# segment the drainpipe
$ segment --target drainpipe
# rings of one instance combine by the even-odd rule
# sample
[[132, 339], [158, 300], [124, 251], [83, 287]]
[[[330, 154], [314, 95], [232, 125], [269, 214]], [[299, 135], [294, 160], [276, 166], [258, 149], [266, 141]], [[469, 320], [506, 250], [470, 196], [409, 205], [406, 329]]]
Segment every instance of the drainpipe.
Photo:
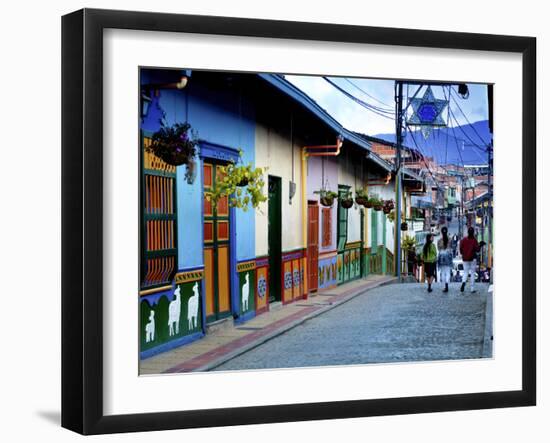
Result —
[[[306, 146], [303, 148], [306, 152], [308, 156], [338, 156], [340, 152], [341, 148], [343, 144], [343, 138], [340, 134], [337, 138], [335, 145], [328, 145]], [[323, 150], [320, 152], [313, 152], [310, 150]]]
[[[308, 213], [307, 194], [307, 158], [310, 156], [330, 156], [334, 157], [339, 155], [344, 140], [342, 136], [338, 134], [335, 145], [327, 145], [303, 146], [301, 152], [302, 193], [302, 231], [303, 245], [305, 252], [306, 263], [304, 267], [304, 284], [309, 285], [308, 278], [307, 257], [307, 217]], [[307, 299], [309, 291], [309, 286], [304, 297]]]
[[391, 171], [390, 173], [389, 171], [388, 174], [386, 177], [384, 181], [371, 181], [367, 180], [367, 185], [370, 186], [383, 186], [387, 185], [391, 181], [392, 175]]

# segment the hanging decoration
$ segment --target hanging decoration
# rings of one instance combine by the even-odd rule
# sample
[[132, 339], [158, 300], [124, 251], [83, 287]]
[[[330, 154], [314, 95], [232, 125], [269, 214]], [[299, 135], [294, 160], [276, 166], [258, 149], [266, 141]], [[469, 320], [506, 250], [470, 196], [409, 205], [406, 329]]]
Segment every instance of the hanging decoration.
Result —
[[146, 151], [152, 153], [156, 156], [164, 161], [167, 165], [178, 166], [186, 164], [187, 168], [186, 175], [186, 179], [192, 182], [196, 174], [196, 167], [194, 160], [197, 154], [198, 136], [197, 132], [191, 128], [190, 124], [186, 122], [184, 123], [177, 123], [171, 126], [162, 125], [158, 131], [153, 134], [151, 144], [145, 148]]
[[449, 105], [449, 100], [436, 99], [430, 86], [428, 86], [422, 98], [412, 98], [410, 102], [412, 109], [412, 113], [405, 123], [409, 126], [420, 126], [421, 131], [425, 139], [428, 139], [432, 133], [433, 127], [440, 126], [447, 126], [442, 117], [442, 113], [445, 107]]

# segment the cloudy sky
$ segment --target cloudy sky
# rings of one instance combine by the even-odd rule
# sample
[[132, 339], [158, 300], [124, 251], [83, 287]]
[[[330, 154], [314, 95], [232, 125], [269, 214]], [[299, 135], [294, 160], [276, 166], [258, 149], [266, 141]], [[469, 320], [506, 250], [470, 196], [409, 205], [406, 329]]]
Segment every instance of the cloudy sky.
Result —
[[[381, 112], [385, 117], [365, 108], [351, 99], [321, 77], [288, 75], [284, 77], [311, 97], [345, 127], [348, 129], [372, 135], [395, 132], [395, 126], [393, 115]], [[394, 91], [394, 81], [387, 80], [330, 77], [329, 79], [357, 98], [379, 108], [393, 113], [395, 108]], [[468, 84], [470, 94], [468, 99], [459, 98], [453, 94], [454, 99], [451, 100], [451, 111], [460, 125], [466, 124], [466, 120], [457, 106], [458, 104], [470, 123], [488, 119], [487, 90], [487, 85]], [[443, 87], [431, 87], [436, 98], [444, 99]], [[408, 94], [411, 98], [418, 87], [411, 85], [408, 89]], [[443, 119], [447, 122], [447, 108], [443, 112]], [[456, 126], [455, 122], [450, 118], [449, 126]], [[424, 87], [416, 97], [422, 96], [425, 91]], [[404, 94], [407, 95], [407, 87], [404, 87]], [[448, 96], [448, 87], [444, 91]]]

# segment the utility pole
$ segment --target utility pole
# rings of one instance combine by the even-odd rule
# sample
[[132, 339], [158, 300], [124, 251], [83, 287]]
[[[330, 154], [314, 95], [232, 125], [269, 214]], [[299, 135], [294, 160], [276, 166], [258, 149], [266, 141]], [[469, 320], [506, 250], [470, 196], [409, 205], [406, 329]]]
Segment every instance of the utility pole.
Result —
[[460, 177], [461, 185], [461, 191], [460, 189], [461, 195], [460, 199], [459, 218], [459, 239], [462, 239], [464, 230], [463, 228], [464, 206], [464, 200], [465, 196], [464, 189], [464, 177], [461, 173]]
[[[489, 128], [491, 136], [490, 144], [487, 146], [488, 162], [488, 191], [489, 195], [488, 204], [488, 212], [487, 216], [488, 234], [487, 257], [488, 267], [492, 268], [492, 257], [493, 253], [492, 248], [493, 244], [492, 239], [493, 239], [492, 234], [493, 204], [492, 206], [493, 198], [492, 178], [493, 172], [493, 85], [488, 85], [488, 98], [489, 120]], [[492, 271], [491, 273], [491, 283], [492, 281]]]
[[394, 255], [396, 263], [395, 270], [395, 274], [397, 278], [401, 278], [401, 223], [402, 191], [401, 168], [402, 131], [402, 123], [403, 105], [402, 101], [403, 97], [403, 83], [400, 81], [396, 81], [397, 93], [395, 98], [396, 100], [397, 111], [396, 120], [396, 162], [395, 166], [396, 170], [396, 199], [395, 236]]

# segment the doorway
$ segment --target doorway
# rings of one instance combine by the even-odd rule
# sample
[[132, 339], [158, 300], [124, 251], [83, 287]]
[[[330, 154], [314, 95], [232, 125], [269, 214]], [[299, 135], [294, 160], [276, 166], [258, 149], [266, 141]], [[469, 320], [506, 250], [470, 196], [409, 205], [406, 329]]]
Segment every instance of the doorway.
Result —
[[204, 256], [206, 300], [206, 322], [212, 322], [231, 315], [230, 290], [230, 225], [228, 197], [221, 197], [215, 206], [209, 198], [210, 193], [216, 187], [216, 181], [223, 179], [220, 169], [224, 164], [212, 160], [204, 161], [203, 171], [204, 175], [204, 190], [203, 194], [204, 202]]
[[307, 261], [308, 283], [309, 291], [317, 291], [318, 287], [318, 261], [319, 239], [319, 207], [317, 202], [308, 202], [308, 217], [307, 240]]
[[281, 213], [282, 209], [281, 204], [281, 177], [268, 176], [268, 245], [269, 267], [269, 302], [281, 301], [281, 266], [282, 244], [281, 217]]

